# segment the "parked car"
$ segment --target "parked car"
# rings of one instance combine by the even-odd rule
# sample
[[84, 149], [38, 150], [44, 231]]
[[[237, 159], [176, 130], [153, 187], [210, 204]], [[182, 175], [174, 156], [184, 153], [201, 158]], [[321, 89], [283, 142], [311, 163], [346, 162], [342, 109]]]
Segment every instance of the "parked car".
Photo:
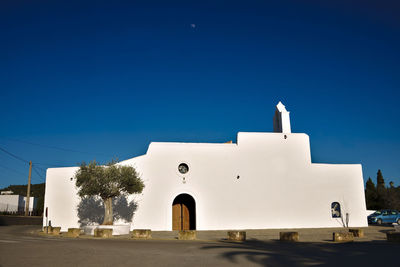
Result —
[[400, 225], [400, 213], [396, 210], [379, 210], [368, 216], [368, 223], [371, 224], [379, 224], [377, 225], [385, 224], [389, 224], [396, 223]]

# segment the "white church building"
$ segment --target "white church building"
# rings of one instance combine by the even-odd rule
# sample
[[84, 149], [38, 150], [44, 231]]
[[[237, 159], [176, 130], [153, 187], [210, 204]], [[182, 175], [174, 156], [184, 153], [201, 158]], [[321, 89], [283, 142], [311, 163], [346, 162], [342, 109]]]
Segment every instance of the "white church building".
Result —
[[[274, 132], [238, 132], [236, 143], [177, 143], [151, 142], [145, 155], [126, 160], [118, 164], [135, 166], [145, 184], [145, 188], [141, 194], [128, 196], [127, 202], [134, 201], [135, 205], [126, 205], [128, 210], [123, 217], [123, 210], [116, 223], [131, 225], [129, 229], [174, 230], [207, 230], [340, 227], [346, 224], [351, 227], [367, 227], [367, 223], [362, 168], [360, 164], [326, 164], [312, 163], [311, 158], [309, 136], [303, 133], [291, 133], [289, 113], [279, 101], [273, 120]], [[102, 208], [91, 208], [95, 201], [86, 207], [77, 193], [74, 176], [79, 167], [67, 167], [47, 169], [46, 180], [45, 206], [48, 210], [48, 218], [44, 217], [43, 226], [49, 220], [53, 226], [62, 226], [62, 231], [94, 222], [89, 221], [97, 216], [89, 213], [98, 211], [98, 216], [104, 215]]]

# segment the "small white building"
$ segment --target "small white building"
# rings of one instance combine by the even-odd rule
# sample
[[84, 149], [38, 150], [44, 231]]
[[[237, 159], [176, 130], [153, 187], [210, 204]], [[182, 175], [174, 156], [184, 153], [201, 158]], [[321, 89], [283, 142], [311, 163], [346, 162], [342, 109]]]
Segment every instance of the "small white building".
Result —
[[[13, 214], [19, 213], [23, 213], [25, 211], [26, 201], [26, 197], [19, 195], [14, 195], [12, 191], [2, 191], [0, 195], [0, 212], [5, 212]], [[30, 196], [29, 208], [29, 212], [33, 212], [36, 208], [37, 204], [37, 198], [31, 197]]]
[[[237, 229], [298, 228], [340, 227], [347, 223], [352, 227], [367, 227], [366, 208], [361, 164], [320, 164], [311, 162], [309, 136], [302, 133], [291, 133], [289, 113], [283, 104], [278, 103], [273, 122], [275, 131], [271, 133], [249, 132], [238, 132], [236, 143], [172, 143], [152, 142], [149, 146], [146, 154], [118, 163], [135, 167], [146, 185], [141, 195], [132, 195], [125, 199], [119, 199], [119, 204], [114, 208], [120, 223], [130, 224], [130, 229], [174, 230], [185, 229], [208, 230]], [[79, 167], [47, 169], [46, 182], [45, 205], [48, 210], [48, 218], [54, 226], [61, 226], [63, 231], [70, 227], [78, 227], [98, 221], [104, 212], [98, 200], [80, 199], [77, 195], [74, 176]]]

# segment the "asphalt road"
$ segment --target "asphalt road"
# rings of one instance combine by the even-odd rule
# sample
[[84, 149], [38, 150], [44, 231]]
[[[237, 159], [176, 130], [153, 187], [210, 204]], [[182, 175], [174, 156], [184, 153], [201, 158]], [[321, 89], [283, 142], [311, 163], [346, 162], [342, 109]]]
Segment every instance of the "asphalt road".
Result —
[[40, 228], [36, 226], [0, 226], [0, 266], [140, 266], [288, 266], [321, 265], [344, 266], [400, 266], [400, 243], [392, 243], [382, 240], [348, 243], [340, 244], [325, 242], [282, 243], [274, 240], [251, 240], [241, 243], [235, 243], [224, 241], [195, 241], [161, 240], [92, 239], [82, 238], [75, 239], [44, 236], [28, 233]]

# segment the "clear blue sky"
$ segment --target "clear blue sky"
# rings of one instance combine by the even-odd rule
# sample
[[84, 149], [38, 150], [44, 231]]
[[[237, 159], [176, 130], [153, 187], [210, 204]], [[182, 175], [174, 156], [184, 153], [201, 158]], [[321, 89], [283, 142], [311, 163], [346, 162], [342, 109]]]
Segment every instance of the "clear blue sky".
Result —
[[[38, 174], [45, 176], [44, 169], [50, 166], [72, 166], [82, 161], [107, 161], [114, 156], [125, 159], [145, 153], [150, 141], [219, 142], [235, 140], [238, 131], [272, 131], [272, 118], [276, 103], [281, 100], [291, 112], [292, 131], [309, 133], [313, 161], [327, 163], [362, 163], [365, 181], [370, 175], [375, 181], [377, 169], [382, 169], [386, 182], [393, 181], [400, 186], [400, 107], [400, 1], [202, 1], [158, 2], [144, 1], [15, 1], [0, 2], [0, 147], [25, 160], [31, 160], [35, 163], [34, 184], [42, 181]], [[26, 163], [0, 151], [0, 187], [26, 183], [28, 171]]]

